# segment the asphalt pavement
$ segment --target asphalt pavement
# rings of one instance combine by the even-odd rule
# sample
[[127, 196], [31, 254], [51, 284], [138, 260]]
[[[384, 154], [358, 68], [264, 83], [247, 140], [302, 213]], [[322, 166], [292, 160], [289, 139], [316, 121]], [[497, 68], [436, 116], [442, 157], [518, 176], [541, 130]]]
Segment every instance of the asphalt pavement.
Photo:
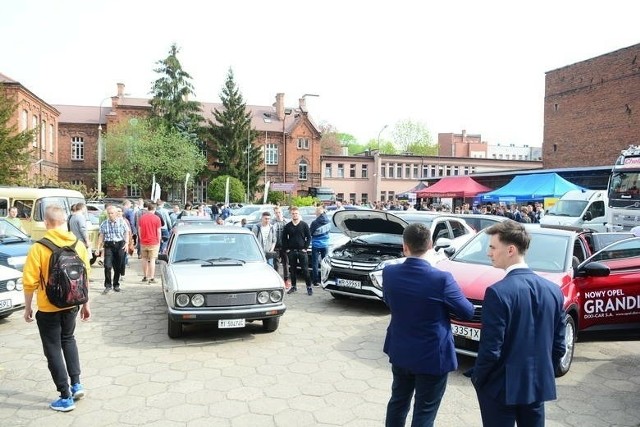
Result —
[[[71, 413], [56, 413], [47, 406], [57, 395], [46, 365], [35, 323], [27, 324], [19, 312], [0, 322], [0, 426], [252, 426], [382, 426], [390, 392], [391, 374], [387, 357], [381, 351], [390, 314], [382, 302], [354, 300], [338, 301], [317, 287], [312, 297], [301, 291], [286, 298], [288, 308], [276, 332], [266, 334], [258, 322], [243, 329], [222, 330], [202, 324], [188, 327], [183, 339], [168, 339], [166, 311], [160, 284], [142, 284], [138, 259], [133, 259], [122, 286], [122, 292], [102, 295], [102, 267], [92, 269], [91, 301], [93, 316], [90, 322], [78, 322], [76, 333], [83, 372], [81, 377], [88, 394]], [[557, 380], [559, 400], [547, 403], [547, 426], [601, 427], [606, 426], [640, 426], [640, 333], [636, 331], [625, 335], [594, 335], [577, 344], [571, 372]], [[438, 426], [481, 426], [480, 415], [474, 389], [461, 373], [472, 365], [473, 359], [460, 357], [460, 370], [450, 374], [447, 388], [436, 422]]]

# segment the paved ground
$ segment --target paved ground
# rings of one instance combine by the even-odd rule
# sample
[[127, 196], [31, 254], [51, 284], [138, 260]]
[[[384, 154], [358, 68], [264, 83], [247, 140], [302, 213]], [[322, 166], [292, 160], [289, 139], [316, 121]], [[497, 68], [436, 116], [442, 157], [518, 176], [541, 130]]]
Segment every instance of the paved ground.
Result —
[[[88, 393], [74, 411], [65, 414], [52, 412], [47, 405], [56, 395], [42, 352], [36, 325], [25, 323], [19, 312], [0, 322], [0, 426], [251, 426], [382, 426], [391, 378], [388, 360], [381, 350], [389, 314], [383, 304], [364, 301], [337, 301], [319, 290], [310, 298], [303, 292], [287, 298], [288, 310], [275, 333], [263, 333], [258, 323], [243, 330], [218, 330], [201, 326], [188, 328], [184, 339], [170, 340], [166, 333], [166, 315], [160, 285], [143, 285], [137, 272], [129, 271], [120, 294], [101, 295], [101, 281], [96, 280], [92, 287], [93, 320], [86, 323], [78, 322], [77, 335], [83, 368], [82, 380]], [[577, 345], [575, 361], [569, 374], [558, 380], [559, 400], [547, 404], [547, 426], [599, 427], [604, 426], [640, 426], [640, 342], [638, 333], [624, 339], [593, 337]], [[459, 372], [450, 374], [448, 386], [436, 423], [441, 426], [480, 426], [480, 416], [473, 387]], [[461, 370], [468, 368], [473, 360], [461, 357]], [[103, 274], [102, 268], [95, 268], [92, 275], [97, 279]]]

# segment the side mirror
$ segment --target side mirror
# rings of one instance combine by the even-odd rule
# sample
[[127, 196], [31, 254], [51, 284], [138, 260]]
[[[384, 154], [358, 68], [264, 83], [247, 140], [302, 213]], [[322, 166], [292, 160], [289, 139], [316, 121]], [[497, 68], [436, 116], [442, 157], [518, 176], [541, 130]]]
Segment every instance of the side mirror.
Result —
[[589, 211], [588, 211], [584, 214], [583, 219], [585, 221], [591, 221], [593, 218], [592, 213]]
[[447, 238], [442, 237], [444, 238], [439, 238], [436, 242], [434, 246], [434, 249], [436, 252], [443, 248], [447, 248], [451, 246], [452, 242], [452, 240]]
[[599, 262], [594, 261], [587, 264], [583, 266], [577, 271], [576, 276], [581, 277], [605, 277], [609, 276], [610, 272], [609, 267]]
[[454, 254], [456, 251], [456, 250], [453, 246], [449, 246], [444, 249], [444, 254], [449, 258], [451, 258]]
[[169, 262], [168, 261], [168, 255], [166, 254], [159, 254], [158, 256], [158, 260], [161, 261]]

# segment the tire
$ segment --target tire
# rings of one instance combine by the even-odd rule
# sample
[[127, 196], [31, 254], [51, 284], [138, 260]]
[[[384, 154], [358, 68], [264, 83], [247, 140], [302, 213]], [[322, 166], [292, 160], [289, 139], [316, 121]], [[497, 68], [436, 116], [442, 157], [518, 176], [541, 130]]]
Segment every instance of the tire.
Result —
[[280, 317], [270, 317], [272, 318], [264, 319], [262, 320], [263, 324], [263, 329], [268, 332], [273, 332], [277, 330], [279, 325]]
[[565, 353], [560, 362], [559, 366], [557, 367], [555, 375], [558, 377], [564, 376], [569, 370], [571, 365], [574, 353], [576, 339], [577, 337], [575, 322], [573, 318], [570, 314], [566, 314], [565, 317], [566, 326], [565, 327], [565, 344], [566, 348]]
[[181, 323], [173, 321], [170, 317], [169, 315], [168, 318], [168, 336], [173, 339], [179, 338], [182, 337], [183, 331], [183, 327]]
[[349, 297], [345, 295], [336, 293], [335, 292], [331, 292], [331, 296], [337, 300], [344, 300], [349, 299]]

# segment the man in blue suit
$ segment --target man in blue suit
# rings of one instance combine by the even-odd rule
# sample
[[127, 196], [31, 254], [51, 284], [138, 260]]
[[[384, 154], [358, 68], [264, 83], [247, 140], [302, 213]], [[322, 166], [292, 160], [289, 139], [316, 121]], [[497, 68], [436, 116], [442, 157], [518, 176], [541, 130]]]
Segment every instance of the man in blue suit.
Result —
[[508, 220], [490, 227], [486, 232], [490, 237], [488, 255], [494, 267], [506, 270], [506, 276], [486, 290], [483, 305], [481, 338], [475, 366], [471, 373], [471, 379], [477, 393], [484, 427], [513, 427], [517, 421], [518, 427], [539, 427], [545, 424], [544, 401], [556, 399], [555, 372], [565, 352], [565, 321], [563, 309], [563, 295], [559, 286], [533, 273], [523, 261], [530, 242], [530, 237], [522, 224]]
[[415, 392], [412, 426], [432, 426], [446, 387], [448, 372], [458, 369], [449, 317], [451, 312], [462, 319], [471, 320], [474, 310], [472, 304], [466, 299], [450, 273], [441, 271], [431, 266], [423, 257], [431, 246], [430, 230], [422, 224], [410, 224], [403, 232], [403, 251], [408, 257], [404, 263], [386, 266], [383, 271], [384, 299], [391, 311], [391, 318], [384, 345], [384, 352], [389, 355], [393, 375], [392, 394], [387, 407], [386, 426], [404, 426], [412, 398]]

